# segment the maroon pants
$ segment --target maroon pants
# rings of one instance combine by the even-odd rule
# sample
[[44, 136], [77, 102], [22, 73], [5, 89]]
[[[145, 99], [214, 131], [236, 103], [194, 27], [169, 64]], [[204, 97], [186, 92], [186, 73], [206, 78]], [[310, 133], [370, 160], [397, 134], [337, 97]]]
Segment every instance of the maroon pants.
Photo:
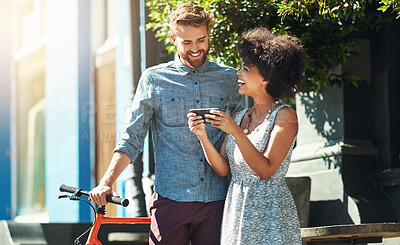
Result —
[[215, 245], [219, 244], [220, 236], [220, 230], [224, 201], [219, 201], [206, 203], [200, 202], [177, 202], [163, 197], [156, 193], [154, 193], [150, 202], [151, 227], [150, 231], [149, 244], [186, 245], [191, 241], [191, 245]]

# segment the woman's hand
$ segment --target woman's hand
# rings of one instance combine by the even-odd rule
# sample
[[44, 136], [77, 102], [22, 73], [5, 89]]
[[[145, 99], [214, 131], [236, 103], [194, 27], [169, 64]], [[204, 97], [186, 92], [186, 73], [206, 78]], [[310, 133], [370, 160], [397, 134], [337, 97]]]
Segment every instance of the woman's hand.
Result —
[[197, 114], [191, 112], [187, 114], [188, 119], [188, 123], [190, 131], [199, 137], [206, 135], [204, 120], [203, 121], [202, 116], [197, 116]]
[[224, 112], [216, 110], [211, 110], [210, 113], [212, 114], [207, 114], [205, 115], [206, 119], [206, 122], [210, 123], [211, 125], [220, 129], [227, 133], [232, 135], [233, 134], [240, 128], [237, 124], [232, 117]]
[[[220, 154], [215, 148], [208, 137], [205, 128], [205, 122], [202, 116], [198, 116], [192, 112], [187, 114], [189, 127], [190, 131], [195, 134], [198, 138], [202, 147], [203, 151], [207, 161], [217, 174], [221, 176], [226, 176], [230, 171], [229, 165], [226, 159], [222, 156]], [[225, 148], [226, 137], [223, 144], [221, 150]], [[213, 115], [207, 114], [206, 113], [205, 117]], [[211, 119], [206, 119], [211, 121]]]

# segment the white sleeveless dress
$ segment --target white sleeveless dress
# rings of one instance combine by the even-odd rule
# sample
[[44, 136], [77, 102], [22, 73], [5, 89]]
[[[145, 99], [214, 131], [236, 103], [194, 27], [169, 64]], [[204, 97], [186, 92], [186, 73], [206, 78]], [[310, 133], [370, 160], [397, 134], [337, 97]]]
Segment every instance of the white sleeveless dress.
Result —
[[[264, 244], [269, 245], [294, 245], [301, 244], [301, 236], [298, 216], [294, 201], [285, 181], [285, 176], [289, 167], [294, 141], [286, 157], [277, 171], [270, 177], [264, 180], [260, 179], [246, 163], [233, 137], [229, 134], [226, 146], [226, 151], [229, 161], [232, 177], [227, 194], [224, 211], [221, 232], [221, 245], [247, 245], [251, 244], [258, 245]], [[275, 120], [277, 112], [282, 108], [289, 105], [281, 105], [271, 113], [270, 117], [249, 134], [248, 138], [261, 153], [265, 151]], [[246, 109], [238, 113], [235, 121], [239, 125], [247, 110]]]

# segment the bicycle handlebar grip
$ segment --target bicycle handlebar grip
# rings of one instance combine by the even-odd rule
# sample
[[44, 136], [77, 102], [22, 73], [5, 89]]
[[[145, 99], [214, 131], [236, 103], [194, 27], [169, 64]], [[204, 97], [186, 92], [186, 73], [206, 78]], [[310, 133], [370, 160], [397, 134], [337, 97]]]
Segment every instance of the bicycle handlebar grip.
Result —
[[62, 184], [59, 189], [62, 192], [74, 193], [79, 190], [82, 195], [89, 196], [89, 193], [88, 192], [83, 190], [79, 188], [68, 186], [67, 186], [63, 184]]
[[129, 205], [129, 200], [127, 199], [116, 197], [108, 195], [107, 197], [106, 195], [106, 200], [107, 202], [121, 205], [125, 207]]
[[77, 189], [78, 191], [78, 188], [64, 185], [65, 184], [62, 184], [59, 189], [62, 193], [63, 192], [74, 193]]
[[[109, 195], [105, 197], [107, 202], [121, 205], [125, 207], [129, 205], [129, 200], [127, 199], [116, 197]], [[62, 184], [59, 189], [61, 192], [65, 192], [74, 193], [78, 191], [83, 195], [88, 196], [89, 196], [89, 192], [83, 190], [79, 188], [69, 186]]]

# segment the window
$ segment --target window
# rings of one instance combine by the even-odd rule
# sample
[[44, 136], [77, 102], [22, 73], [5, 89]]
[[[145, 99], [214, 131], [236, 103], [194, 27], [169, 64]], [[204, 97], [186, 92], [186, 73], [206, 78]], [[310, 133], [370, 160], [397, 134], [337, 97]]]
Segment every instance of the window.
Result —
[[[43, 39], [45, 32], [45, 0], [30, 0], [28, 1], [19, 1], [15, 4], [16, 12], [17, 33], [16, 37], [17, 48], [14, 63], [15, 61], [16, 82], [15, 86], [16, 96], [15, 100], [16, 108], [16, 134], [14, 140], [16, 140], [16, 159], [16, 176], [17, 194], [16, 215], [22, 215], [40, 213], [45, 212], [45, 162], [44, 121], [45, 99], [44, 94], [45, 72], [45, 49]], [[42, 218], [38, 221], [45, 221]]]

